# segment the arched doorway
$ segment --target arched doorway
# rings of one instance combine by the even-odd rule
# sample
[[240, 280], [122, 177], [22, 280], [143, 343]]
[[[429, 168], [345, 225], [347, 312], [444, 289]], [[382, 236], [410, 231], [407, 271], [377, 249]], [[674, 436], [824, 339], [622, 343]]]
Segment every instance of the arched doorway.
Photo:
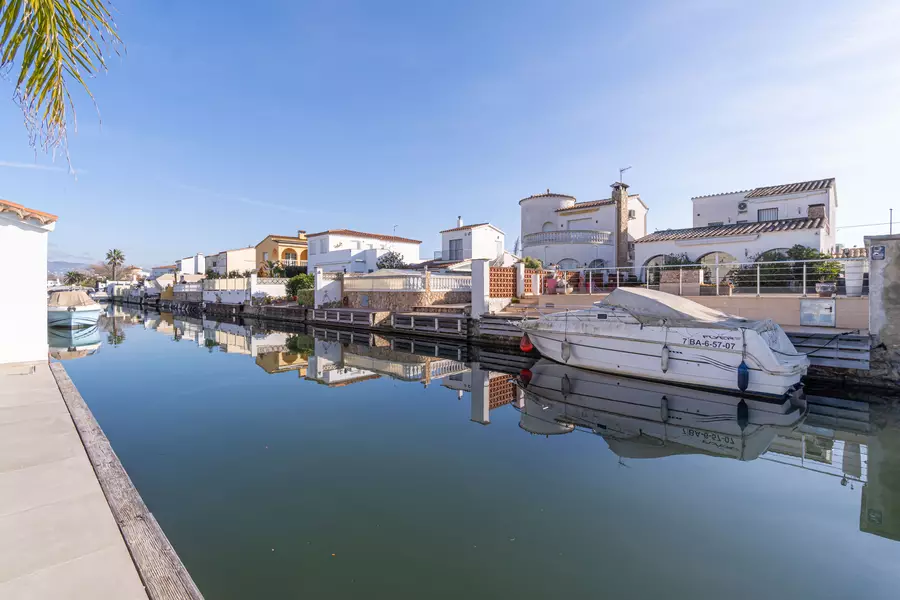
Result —
[[283, 251], [281, 260], [284, 266], [296, 266], [298, 261], [297, 253], [292, 249], [287, 249]]
[[697, 259], [697, 263], [702, 264], [704, 273], [704, 283], [716, 284], [716, 273], [718, 273], [718, 281], [721, 283], [728, 278], [729, 273], [734, 269], [739, 268], [738, 261], [734, 256], [727, 252], [721, 251], [713, 251], [702, 256]]
[[589, 263], [588, 268], [595, 269], [600, 269], [605, 267], [605, 261], [604, 259], [600, 259], [598, 258], [593, 260]]
[[578, 262], [574, 259], [568, 258], [560, 260], [557, 264], [559, 269], [568, 271], [569, 270], [573, 270], [578, 268]]

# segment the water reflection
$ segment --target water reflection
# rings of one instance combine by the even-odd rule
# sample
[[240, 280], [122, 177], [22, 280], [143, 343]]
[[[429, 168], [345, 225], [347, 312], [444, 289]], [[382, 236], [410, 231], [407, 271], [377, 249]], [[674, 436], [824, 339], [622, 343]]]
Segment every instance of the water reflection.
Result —
[[52, 327], [48, 327], [48, 342], [50, 355], [56, 360], [70, 360], [92, 355], [101, 348], [100, 331], [98, 324], [90, 327], [78, 329], [72, 329]]
[[[900, 540], [900, 428], [896, 414], [856, 402], [810, 395], [807, 407], [762, 401], [578, 370], [555, 363], [471, 348], [459, 343], [394, 338], [372, 333], [309, 327], [283, 326], [297, 331], [280, 331], [276, 325], [223, 322], [163, 313], [142, 314], [113, 304], [95, 329], [61, 331], [49, 341], [54, 357], [64, 360], [93, 354], [100, 347], [101, 331], [108, 332], [107, 344], [128, 343], [124, 331], [137, 325], [207, 352], [246, 355], [266, 374], [297, 373], [298, 378], [330, 387], [349, 386], [383, 378], [446, 389], [457, 400], [470, 399], [469, 419], [476, 424], [491, 425], [491, 413], [508, 405], [519, 412], [518, 420], [522, 433], [551, 437], [550, 443], [562, 443], [577, 432], [598, 436], [621, 462], [635, 466], [647, 459], [669, 460], [684, 454], [773, 463], [828, 478], [839, 488], [855, 489], [862, 485], [858, 530], [892, 540]], [[519, 377], [522, 369], [529, 369], [531, 379]]]

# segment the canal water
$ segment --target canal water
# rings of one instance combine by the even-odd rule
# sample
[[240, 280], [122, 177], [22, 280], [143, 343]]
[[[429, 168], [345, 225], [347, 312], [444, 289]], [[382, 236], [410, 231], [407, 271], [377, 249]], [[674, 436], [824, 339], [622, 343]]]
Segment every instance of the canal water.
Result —
[[[207, 599], [268, 598], [813, 598], [898, 598], [900, 575], [900, 418], [888, 412], [816, 410], [788, 424], [760, 425], [751, 406], [750, 422], [739, 423], [731, 409], [707, 410], [689, 426], [665, 427], [659, 407], [639, 414], [592, 404], [590, 397], [539, 392], [542, 380], [556, 365], [533, 365], [534, 378], [523, 392], [512, 380], [522, 360], [451, 345], [288, 326], [226, 323], [115, 309], [98, 328], [51, 344], [109, 438], [122, 463]], [[563, 378], [596, 386], [624, 384], [571, 372]], [[675, 398], [669, 391], [668, 421], [677, 421]], [[634, 391], [635, 400], [657, 392]]]

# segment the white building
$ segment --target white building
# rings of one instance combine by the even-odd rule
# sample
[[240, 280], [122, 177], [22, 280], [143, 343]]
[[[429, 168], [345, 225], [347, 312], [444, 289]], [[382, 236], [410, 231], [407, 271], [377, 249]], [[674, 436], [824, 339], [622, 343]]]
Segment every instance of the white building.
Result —
[[457, 217], [457, 227], [441, 231], [442, 241], [440, 259], [447, 261], [458, 261], [476, 259], [483, 259], [494, 260], [503, 255], [505, 248], [505, 235], [503, 231], [489, 223], [481, 223], [470, 225], [464, 225], [461, 217]]
[[206, 259], [204, 254], [200, 253], [193, 256], [180, 259], [176, 261], [176, 270], [178, 275], [185, 274], [193, 275], [198, 274], [205, 274], [206, 270]]
[[308, 269], [311, 273], [318, 267], [327, 272], [343, 271], [353, 273], [366, 273], [376, 271], [378, 258], [391, 251], [399, 253], [406, 264], [413, 264], [419, 262], [419, 248], [421, 241], [391, 235], [373, 234], [344, 229], [336, 229], [307, 235], [308, 249]]
[[609, 267], [630, 265], [633, 259], [632, 242], [646, 234], [646, 219], [648, 208], [637, 194], [627, 195], [628, 185], [619, 182], [612, 184], [611, 198], [578, 203], [575, 197], [549, 192], [534, 195], [520, 200], [522, 255], [540, 260], [546, 265], [556, 264], [565, 270], [580, 267]]
[[256, 247], [248, 247], [238, 249], [228, 250], [206, 257], [205, 262], [206, 270], [211, 270], [223, 276], [230, 272], [235, 271], [242, 273], [246, 271], [253, 271], [256, 267]]
[[163, 266], [157, 266], [151, 268], [149, 278], [154, 279], [160, 276], [167, 274], [175, 274], [177, 269], [176, 265], [167, 265]]
[[692, 198], [694, 227], [656, 231], [638, 240], [635, 245], [635, 266], [639, 267], [663, 263], [666, 254], [686, 255], [693, 262], [715, 263], [752, 262], [758, 255], [771, 250], [785, 250], [799, 244], [828, 254], [834, 248], [837, 211], [837, 198], [835, 180], [831, 178]]
[[0, 345], [0, 364], [45, 361], [48, 355], [47, 326], [47, 275], [48, 233], [55, 228], [56, 216], [0, 199], [0, 277], [4, 283], [3, 293], [0, 297], [0, 329], [3, 333], [3, 341]]

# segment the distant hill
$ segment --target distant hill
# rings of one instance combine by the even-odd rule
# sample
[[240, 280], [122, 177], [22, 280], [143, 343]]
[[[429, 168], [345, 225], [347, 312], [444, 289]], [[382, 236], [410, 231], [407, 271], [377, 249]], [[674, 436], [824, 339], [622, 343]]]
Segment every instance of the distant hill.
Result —
[[66, 272], [74, 270], [88, 270], [92, 263], [83, 262], [85, 263], [64, 261], [48, 261], [47, 268], [49, 274], [60, 275], [64, 275]]

